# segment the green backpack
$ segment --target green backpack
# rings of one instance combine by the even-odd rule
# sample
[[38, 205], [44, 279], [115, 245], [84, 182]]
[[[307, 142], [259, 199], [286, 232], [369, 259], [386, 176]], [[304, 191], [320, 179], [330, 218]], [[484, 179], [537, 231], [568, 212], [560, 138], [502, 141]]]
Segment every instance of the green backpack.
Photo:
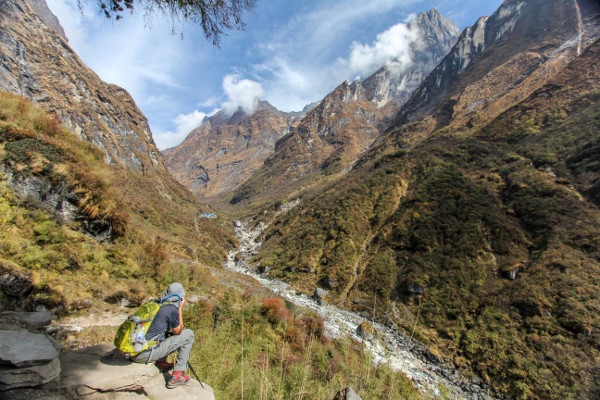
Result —
[[158, 344], [158, 340], [153, 340], [147, 341], [145, 335], [153, 320], [161, 306], [167, 304], [172, 304], [166, 299], [161, 302], [153, 300], [139, 307], [137, 311], [123, 322], [118, 329], [114, 342], [115, 347], [127, 356], [132, 357], [143, 351], [151, 348]]

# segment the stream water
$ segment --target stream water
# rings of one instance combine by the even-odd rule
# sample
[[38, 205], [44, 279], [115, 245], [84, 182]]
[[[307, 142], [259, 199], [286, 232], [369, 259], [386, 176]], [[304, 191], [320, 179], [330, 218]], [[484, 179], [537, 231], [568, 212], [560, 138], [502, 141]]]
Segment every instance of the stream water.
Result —
[[487, 400], [496, 398], [478, 378], [466, 379], [451, 365], [447, 366], [437, 365], [427, 360], [425, 346], [411, 339], [400, 331], [378, 323], [373, 323], [383, 340], [367, 340], [357, 335], [357, 328], [366, 318], [356, 313], [323, 303], [319, 304], [315, 299], [292, 290], [287, 283], [269, 278], [259, 273], [251, 262], [262, 246], [259, 238], [266, 225], [260, 224], [253, 229], [236, 220], [234, 228], [240, 243], [239, 249], [230, 251], [224, 268], [251, 276], [264, 286], [283, 297], [295, 305], [313, 310], [323, 318], [325, 326], [325, 334], [331, 338], [349, 337], [364, 344], [367, 349], [372, 352], [376, 363], [388, 363], [393, 369], [401, 371], [409, 377], [415, 386], [435, 397], [440, 397], [445, 394], [446, 398]]

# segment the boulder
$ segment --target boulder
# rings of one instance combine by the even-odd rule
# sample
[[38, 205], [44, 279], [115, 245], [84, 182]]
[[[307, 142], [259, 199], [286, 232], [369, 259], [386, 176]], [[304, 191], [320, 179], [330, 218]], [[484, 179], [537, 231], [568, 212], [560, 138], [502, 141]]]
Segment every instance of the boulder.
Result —
[[270, 266], [262, 266], [262, 265], [258, 267], [257, 270], [259, 274], [268, 274], [270, 272], [271, 268]]
[[367, 321], [363, 321], [357, 328], [356, 331], [357, 335], [365, 340], [369, 341], [373, 341], [379, 338], [379, 334], [371, 322]]
[[335, 289], [339, 284], [339, 282], [335, 279], [333, 279], [329, 277], [324, 277], [320, 282], [321, 285], [328, 289]]
[[12, 331], [0, 331], [0, 364], [6, 364], [15, 367], [26, 367], [46, 364], [56, 359], [59, 354], [57, 350], [44, 334], [32, 333], [24, 330], [16, 331]]
[[80, 398], [99, 399], [105, 398], [116, 399], [123, 399], [134, 398], [132, 394], [140, 394], [152, 399], [173, 399], [184, 398], [188, 400], [215, 400], [214, 393], [211, 387], [204, 383], [201, 385], [198, 381], [191, 379], [188, 384], [174, 389], [167, 389], [165, 385], [168, 375], [160, 372], [154, 364], [138, 364], [124, 358], [117, 353], [112, 344], [103, 344], [68, 353], [61, 358], [62, 368], [60, 379], [60, 385], [63, 390], [76, 391]]
[[33, 282], [27, 276], [22, 273], [12, 273], [6, 272], [0, 276], [0, 290], [7, 296], [15, 298], [20, 298], [25, 297], [30, 294], [33, 288]]
[[432, 363], [436, 365], [440, 365], [443, 361], [442, 357], [438, 350], [434, 348], [428, 348], [425, 353], [426, 358]]
[[425, 288], [422, 286], [418, 284], [413, 282], [409, 282], [408, 284], [407, 282], [407, 289], [409, 293], [418, 295], [422, 295], [424, 294]]
[[319, 288], [317, 288], [314, 293], [312, 297], [319, 305], [322, 305], [323, 299], [327, 296], [328, 292], [326, 290]]
[[339, 391], [336, 395], [333, 400], [362, 400], [360, 396], [350, 387], [346, 387], [346, 388]]

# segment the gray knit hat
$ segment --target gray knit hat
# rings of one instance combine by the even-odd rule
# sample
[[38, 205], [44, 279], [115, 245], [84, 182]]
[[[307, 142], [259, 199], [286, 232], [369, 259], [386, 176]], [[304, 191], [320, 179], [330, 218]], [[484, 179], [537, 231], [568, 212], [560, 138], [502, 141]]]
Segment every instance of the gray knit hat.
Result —
[[[162, 301], [166, 300], [168, 297], [168, 301], [177, 306], [178, 308], [180, 305], [180, 298], [183, 299], [186, 295], [182, 283], [175, 282], [170, 285], [163, 293], [161, 300]], [[173, 294], [179, 296], [179, 299]]]

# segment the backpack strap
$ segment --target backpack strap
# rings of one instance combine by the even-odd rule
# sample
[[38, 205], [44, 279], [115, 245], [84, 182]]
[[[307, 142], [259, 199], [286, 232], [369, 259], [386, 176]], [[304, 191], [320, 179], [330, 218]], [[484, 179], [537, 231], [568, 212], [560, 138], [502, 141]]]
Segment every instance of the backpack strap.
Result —
[[172, 294], [159, 301], [159, 304], [164, 304], [162, 303], [168, 302], [166, 301], [172, 297], [177, 297], [178, 300], [181, 300], [181, 297], [179, 295], [175, 294]]

